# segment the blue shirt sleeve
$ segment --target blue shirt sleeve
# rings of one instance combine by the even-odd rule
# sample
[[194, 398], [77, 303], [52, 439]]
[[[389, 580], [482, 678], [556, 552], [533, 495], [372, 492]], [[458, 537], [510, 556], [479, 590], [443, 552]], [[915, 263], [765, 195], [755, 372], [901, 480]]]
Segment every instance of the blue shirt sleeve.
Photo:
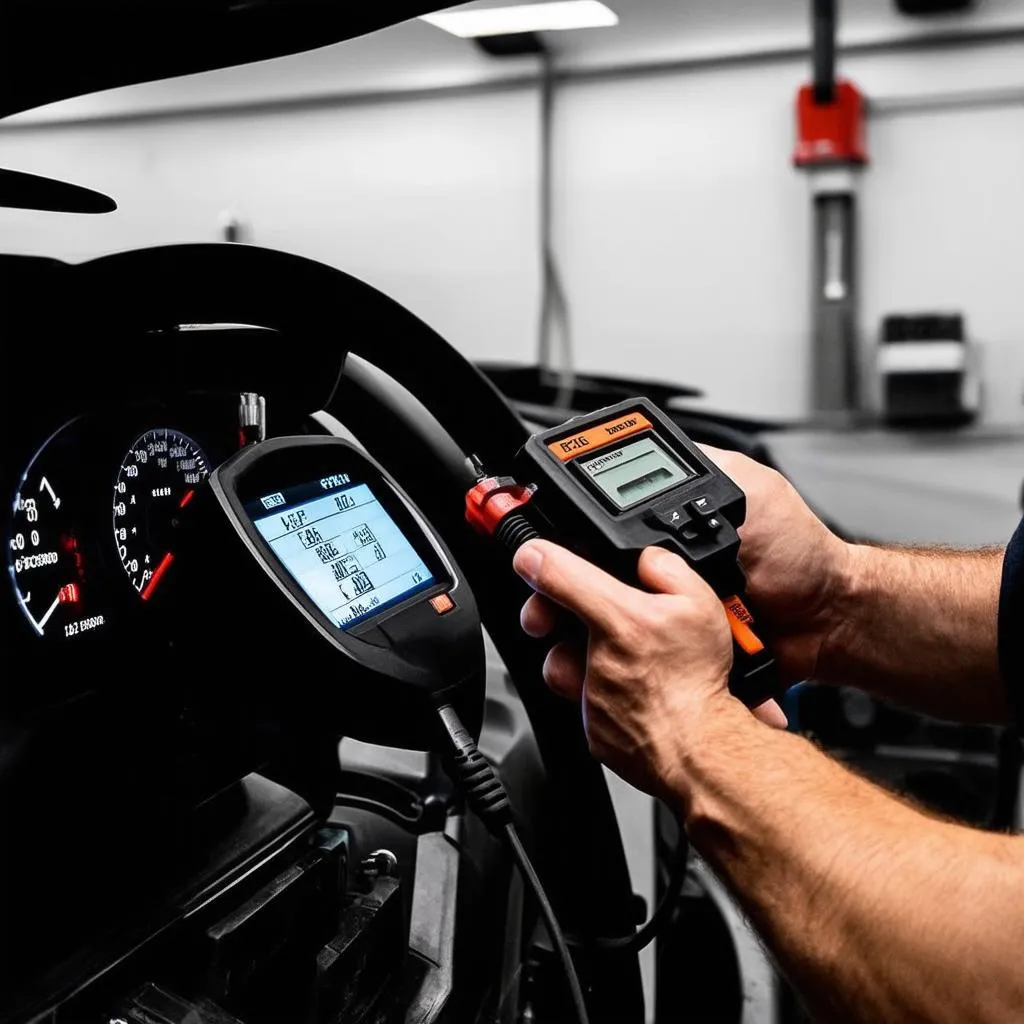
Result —
[[999, 609], [999, 662], [1003, 678], [1009, 688], [1011, 700], [1020, 725], [1024, 728], [1024, 522], [1021, 522], [1008, 546], [1004, 560]]

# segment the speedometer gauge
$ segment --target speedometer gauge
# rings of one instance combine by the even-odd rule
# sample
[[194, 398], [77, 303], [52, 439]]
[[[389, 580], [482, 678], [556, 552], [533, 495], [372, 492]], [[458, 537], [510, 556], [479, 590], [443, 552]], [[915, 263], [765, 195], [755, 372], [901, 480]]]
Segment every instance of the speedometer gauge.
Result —
[[136, 439], [122, 461], [115, 484], [113, 504], [113, 532], [119, 558], [132, 584], [144, 600], [148, 600], [175, 557], [177, 531], [184, 511], [194, 496], [196, 487], [209, 475], [208, 461], [196, 442], [178, 430], [158, 428], [146, 432]]

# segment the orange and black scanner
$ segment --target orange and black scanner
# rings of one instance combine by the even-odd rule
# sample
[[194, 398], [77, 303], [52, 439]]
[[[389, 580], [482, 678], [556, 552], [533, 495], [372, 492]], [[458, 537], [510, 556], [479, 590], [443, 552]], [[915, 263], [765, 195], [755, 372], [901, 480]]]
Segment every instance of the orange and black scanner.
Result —
[[776, 664], [745, 594], [745, 578], [738, 562], [740, 539], [737, 531], [746, 516], [745, 494], [665, 414], [646, 398], [636, 398], [584, 415], [531, 437], [514, 458], [515, 477], [483, 477], [467, 495], [467, 518], [479, 532], [496, 537], [512, 549], [540, 535], [570, 548], [628, 583], [637, 585], [637, 562], [643, 548], [656, 544], [680, 554], [713, 588], [723, 604], [734, 639], [734, 665], [730, 680], [731, 692], [752, 708], [782, 692]]

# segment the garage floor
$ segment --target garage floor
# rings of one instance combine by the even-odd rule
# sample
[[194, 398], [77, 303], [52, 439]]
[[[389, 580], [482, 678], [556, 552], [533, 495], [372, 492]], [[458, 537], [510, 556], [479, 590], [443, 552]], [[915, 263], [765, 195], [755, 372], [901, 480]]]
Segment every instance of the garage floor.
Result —
[[768, 435], [767, 442], [774, 457], [796, 486], [819, 511], [854, 536], [891, 543], [946, 544], [957, 546], [1004, 545], [1020, 520], [1024, 464], [1024, 429], [1000, 432], [973, 430], [943, 433], [917, 433], [874, 430], [843, 432], [795, 431]]

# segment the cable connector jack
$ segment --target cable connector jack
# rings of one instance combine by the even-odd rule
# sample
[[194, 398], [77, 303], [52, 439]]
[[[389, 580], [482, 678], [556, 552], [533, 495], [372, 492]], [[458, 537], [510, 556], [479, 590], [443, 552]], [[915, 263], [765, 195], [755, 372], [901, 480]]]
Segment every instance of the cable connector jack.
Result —
[[534, 539], [539, 535], [529, 522], [522, 510], [531, 500], [536, 489], [533, 485], [521, 485], [511, 477], [485, 477], [477, 482], [466, 494], [465, 505], [465, 516], [468, 523], [481, 535], [496, 538], [513, 552], [529, 539]]
[[451, 764], [458, 777], [461, 792], [468, 803], [493, 835], [501, 839], [504, 826], [512, 822], [511, 809], [506, 791], [499, 777], [485, 757], [480, 753], [474, 741], [459, 719], [454, 709], [449, 705], [442, 705], [437, 712], [450, 745]]
[[489, 832], [507, 845], [523, 877], [535, 896], [540, 913], [564, 972], [578, 1024], [590, 1024], [582, 989], [568, 945], [542, 884], [516, 831], [506, 790], [494, 769], [479, 751], [475, 742], [451, 705], [438, 706], [438, 716], [450, 748], [450, 763], [455, 771], [457, 783], [468, 804], [477, 814]]

